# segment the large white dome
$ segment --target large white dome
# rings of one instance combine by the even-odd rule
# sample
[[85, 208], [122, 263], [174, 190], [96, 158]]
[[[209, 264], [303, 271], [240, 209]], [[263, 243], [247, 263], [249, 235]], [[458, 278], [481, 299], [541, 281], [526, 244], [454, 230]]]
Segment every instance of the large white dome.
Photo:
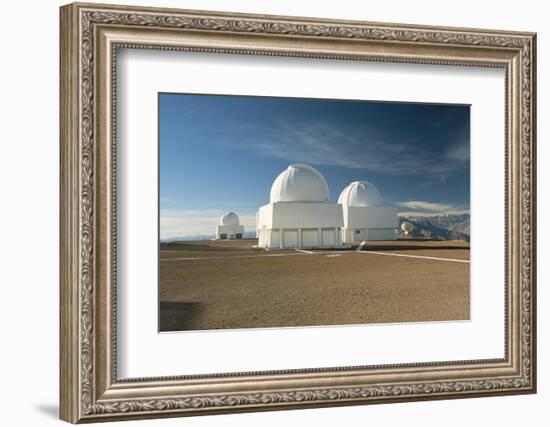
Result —
[[226, 212], [220, 219], [220, 225], [239, 225], [239, 217], [233, 212]]
[[351, 207], [362, 207], [377, 206], [381, 204], [382, 198], [376, 187], [372, 184], [366, 181], [356, 181], [349, 184], [342, 192], [339, 197], [338, 202], [340, 204]]
[[292, 202], [296, 201], [305, 202], [325, 202], [329, 200], [329, 190], [327, 182], [317, 169], [305, 164], [292, 164], [275, 179], [271, 188], [270, 199], [270, 203], [281, 202]]

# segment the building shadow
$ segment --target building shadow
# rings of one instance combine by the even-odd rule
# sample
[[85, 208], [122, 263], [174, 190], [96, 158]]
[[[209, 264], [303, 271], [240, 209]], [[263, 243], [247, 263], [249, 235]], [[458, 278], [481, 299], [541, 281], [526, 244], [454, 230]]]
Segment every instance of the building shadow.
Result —
[[198, 329], [198, 321], [204, 309], [204, 305], [202, 303], [192, 302], [165, 302], [161, 301], [159, 309], [160, 313], [159, 316], [160, 317], [159, 322], [160, 332], [191, 330]]

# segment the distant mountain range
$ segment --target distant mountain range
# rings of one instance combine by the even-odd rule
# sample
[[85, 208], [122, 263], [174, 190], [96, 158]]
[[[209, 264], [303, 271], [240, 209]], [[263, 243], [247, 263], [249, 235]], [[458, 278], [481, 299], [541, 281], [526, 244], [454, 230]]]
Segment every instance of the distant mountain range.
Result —
[[[412, 215], [399, 217], [399, 228], [404, 221], [408, 221], [414, 225], [414, 230], [409, 234], [414, 238], [421, 238], [439, 240], [461, 240], [470, 241], [470, 214], [460, 214], [456, 215], [417, 216]], [[402, 237], [401, 227], [399, 229], [399, 237]]]

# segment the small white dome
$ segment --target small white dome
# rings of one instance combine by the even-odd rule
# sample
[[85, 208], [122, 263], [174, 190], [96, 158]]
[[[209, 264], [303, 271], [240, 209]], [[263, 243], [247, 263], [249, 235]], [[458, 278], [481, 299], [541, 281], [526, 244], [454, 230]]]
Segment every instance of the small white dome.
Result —
[[271, 188], [270, 199], [270, 203], [281, 202], [291, 202], [295, 201], [306, 202], [325, 202], [329, 200], [329, 190], [327, 182], [317, 169], [305, 164], [292, 164], [275, 179]]
[[220, 219], [220, 225], [239, 225], [239, 217], [233, 212], [226, 212]]
[[411, 223], [407, 221], [406, 221], [401, 224], [401, 230], [406, 233], [413, 231], [414, 227], [415, 226]]
[[382, 198], [376, 187], [372, 184], [366, 181], [356, 181], [351, 183], [343, 190], [338, 199], [338, 203], [350, 207], [362, 207], [377, 206], [381, 204]]

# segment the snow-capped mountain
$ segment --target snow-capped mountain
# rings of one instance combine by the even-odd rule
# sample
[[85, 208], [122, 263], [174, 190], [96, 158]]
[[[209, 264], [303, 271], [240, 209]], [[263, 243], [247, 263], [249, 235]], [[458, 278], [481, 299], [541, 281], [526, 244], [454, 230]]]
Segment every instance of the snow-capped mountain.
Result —
[[[461, 240], [470, 241], [470, 214], [423, 216], [416, 216], [412, 215], [399, 217], [399, 227], [401, 227], [401, 223], [405, 221], [411, 222], [414, 226], [414, 230], [409, 234], [414, 238], [424, 238], [438, 240]], [[398, 229], [401, 237], [401, 228]]]

